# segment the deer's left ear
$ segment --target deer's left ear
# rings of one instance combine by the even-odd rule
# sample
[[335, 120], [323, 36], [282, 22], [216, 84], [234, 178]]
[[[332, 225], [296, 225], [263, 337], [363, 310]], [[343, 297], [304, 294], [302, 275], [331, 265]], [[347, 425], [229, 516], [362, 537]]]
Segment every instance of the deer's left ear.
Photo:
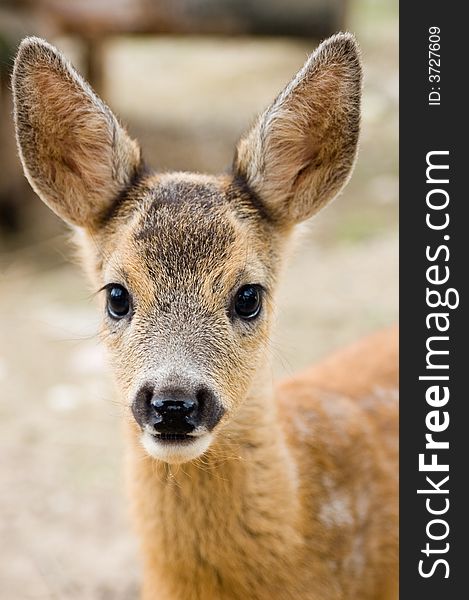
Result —
[[287, 225], [299, 222], [314, 214], [338, 193], [347, 181], [355, 159], [359, 132], [361, 84], [361, 68], [358, 49], [355, 39], [351, 34], [338, 34], [323, 42], [309, 58], [302, 69], [273, 103], [259, 118], [253, 127], [239, 143], [234, 164], [235, 174], [242, 177], [259, 197], [266, 209], [276, 221]]
[[89, 229], [96, 229], [112, 206], [114, 200], [129, 185], [141, 166], [140, 150], [137, 144], [131, 139], [110, 110], [97, 96], [59, 51], [40, 38], [27, 38], [21, 43], [15, 62], [12, 81], [16, 132], [19, 151], [25, 174], [33, 188], [43, 201], [66, 222]]

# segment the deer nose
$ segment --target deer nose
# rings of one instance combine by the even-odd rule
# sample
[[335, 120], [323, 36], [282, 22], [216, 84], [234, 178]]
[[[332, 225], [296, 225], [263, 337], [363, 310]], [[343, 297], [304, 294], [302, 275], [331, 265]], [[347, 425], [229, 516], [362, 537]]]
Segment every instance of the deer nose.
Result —
[[166, 434], [185, 434], [191, 432], [197, 425], [197, 421], [198, 403], [196, 398], [188, 397], [172, 397], [166, 393], [163, 395], [154, 395], [150, 401], [151, 407], [148, 423], [151, 426], [159, 433]]
[[138, 393], [132, 405], [132, 411], [137, 422], [141, 427], [150, 426], [157, 434], [174, 435], [180, 435], [190, 433], [200, 424], [203, 399], [204, 395], [201, 391], [188, 386], [189, 387], [176, 387], [155, 389], [151, 387], [144, 387]]
[[177, 381], [167, 381], [158, 385], [149, 382], [143, 385], [137, 393], [132, 403], [132, 412], [136, 421], [142, 430], [148, 426], [160, 435], [185, 435], [198, 428], [203, 428], [210, 432], [217, 425], [224, 413], [224, 409], [215, 391], [204, 383], [179, 377]]

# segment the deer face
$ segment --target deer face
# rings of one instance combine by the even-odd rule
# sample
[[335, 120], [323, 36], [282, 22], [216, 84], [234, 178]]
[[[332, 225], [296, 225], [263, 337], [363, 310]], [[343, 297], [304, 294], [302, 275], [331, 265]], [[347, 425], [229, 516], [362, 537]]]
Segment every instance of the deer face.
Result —
[[131, 205], [134, 211], [121, 217], [119, 211], [95, 239], [96, 271], [102, 292], [103, 336], [112, 356], [112, 363], [119, 388], [141, 431], [142, 441], [148, 452], [157, 458], [174, 462], [191, 459], [207, 449], [213, 435], [231, 419], [247, 395], [254, 375], [265, 355], [268, 343], [277, 258], [276, 232], [252, 208], [247, 193], [228, 177], [219, 179], [187, 174], [145, 177], [125, 200], [125, 213]]
[[355, 41], [345, 33], [325, 41], [239, 144], [231, 175], [216, 178], [190, 174], [150, 174], [143, 166], [138, 148], [105, 105], [58, 52], [44, 41], [29, 37], [20, 47], [13, 77], [17, 139], [25, 173], [36, 192], [54, 211], [77, 230], [95, 281], [102, 293], [103, 337], [108, 347], [120, 395], [133, 416], [136, 431], [149, 454], [170, 464], [198, 458], [235, 418], [238, 410], [246, 401], [267, 351], [276, 281], [288, 237], [295, 224], [311, 216], [340, 191], [349, 176], [356, 152], [359, 118], [360, 68]]

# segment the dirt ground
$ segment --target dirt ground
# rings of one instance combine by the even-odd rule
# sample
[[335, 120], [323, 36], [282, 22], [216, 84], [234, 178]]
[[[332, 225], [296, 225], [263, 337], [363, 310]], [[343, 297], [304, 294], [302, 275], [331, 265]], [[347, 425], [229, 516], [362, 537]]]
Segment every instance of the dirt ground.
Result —
[[[96, 336], [98, 313], [80, 270], [71, 263], [65, 231], [37, 200], [28, 233], [11, 244], [0, 243], [0, 598], [7, 600], [45, 599], [58, 600], [131, 600], [137, 597], [139, 574], [136, 543], [128, 520], [121, 465], [122, 449], [118, 402], [106, 368], [106, 361]], [[366, 69], [362, 144], [355, 174], [346, 191], [309, 226], [286, 274], [279, 302], [278, 326], [273, 351], [275, 376], [288, 375], [346, 342], [397, 319], [397, 17], [390, 6], [368, 1], [363, 12], [355, 8], [350, 28], [359, 35]], [[109, 72], [105, 96], [129, 124], [133, 134], [141, 137], [149, 163], [162, 167], [217, 171], [229, 164], [236, 137], [300, 66], [313, 45], [304, 41], [162, 39], [151, 41], [126, 39], [110, 43], [107, 49]], [[74, 51], [67, 40], [58, 40], [59, 44]]]

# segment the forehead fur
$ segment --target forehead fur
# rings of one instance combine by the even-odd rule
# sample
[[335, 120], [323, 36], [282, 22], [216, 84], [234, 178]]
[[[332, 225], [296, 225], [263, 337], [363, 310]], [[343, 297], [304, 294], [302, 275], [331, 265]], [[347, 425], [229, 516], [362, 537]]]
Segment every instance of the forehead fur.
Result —
[[[111, 261], [122, 270], [125, 278], [140, 281], [148, 277], [152, 281], [169, 283], [172, 289], [207, 282], [224, 287], [244, 274], [250, 282], [268, 283], [266, 266], [271, 252], [271, 237], [263, 218], [251, 204], [247, 191], [231, 178], [179, 173], [148, 176], [127, 193], [106, 228], [106, 238], [114, 230], [111, 253], [118, 259]], [[126, 225], [123, 232], [123, 221]]]
[[234, 243], [243, 231], [236, 231], [237, 227], [227, 208], [223, 191], [217, 181], [204, 176], [190, 177], [181, 174], [160, 177], [152, 187], [148, 208], [137, 221], [133, 235], [134, 242], [148, 258], [162, 269], [169, 270], [168, 276], [187, 275], [198, 271], [202, 262], [205, 270], [212, 270], [225, 261]]

